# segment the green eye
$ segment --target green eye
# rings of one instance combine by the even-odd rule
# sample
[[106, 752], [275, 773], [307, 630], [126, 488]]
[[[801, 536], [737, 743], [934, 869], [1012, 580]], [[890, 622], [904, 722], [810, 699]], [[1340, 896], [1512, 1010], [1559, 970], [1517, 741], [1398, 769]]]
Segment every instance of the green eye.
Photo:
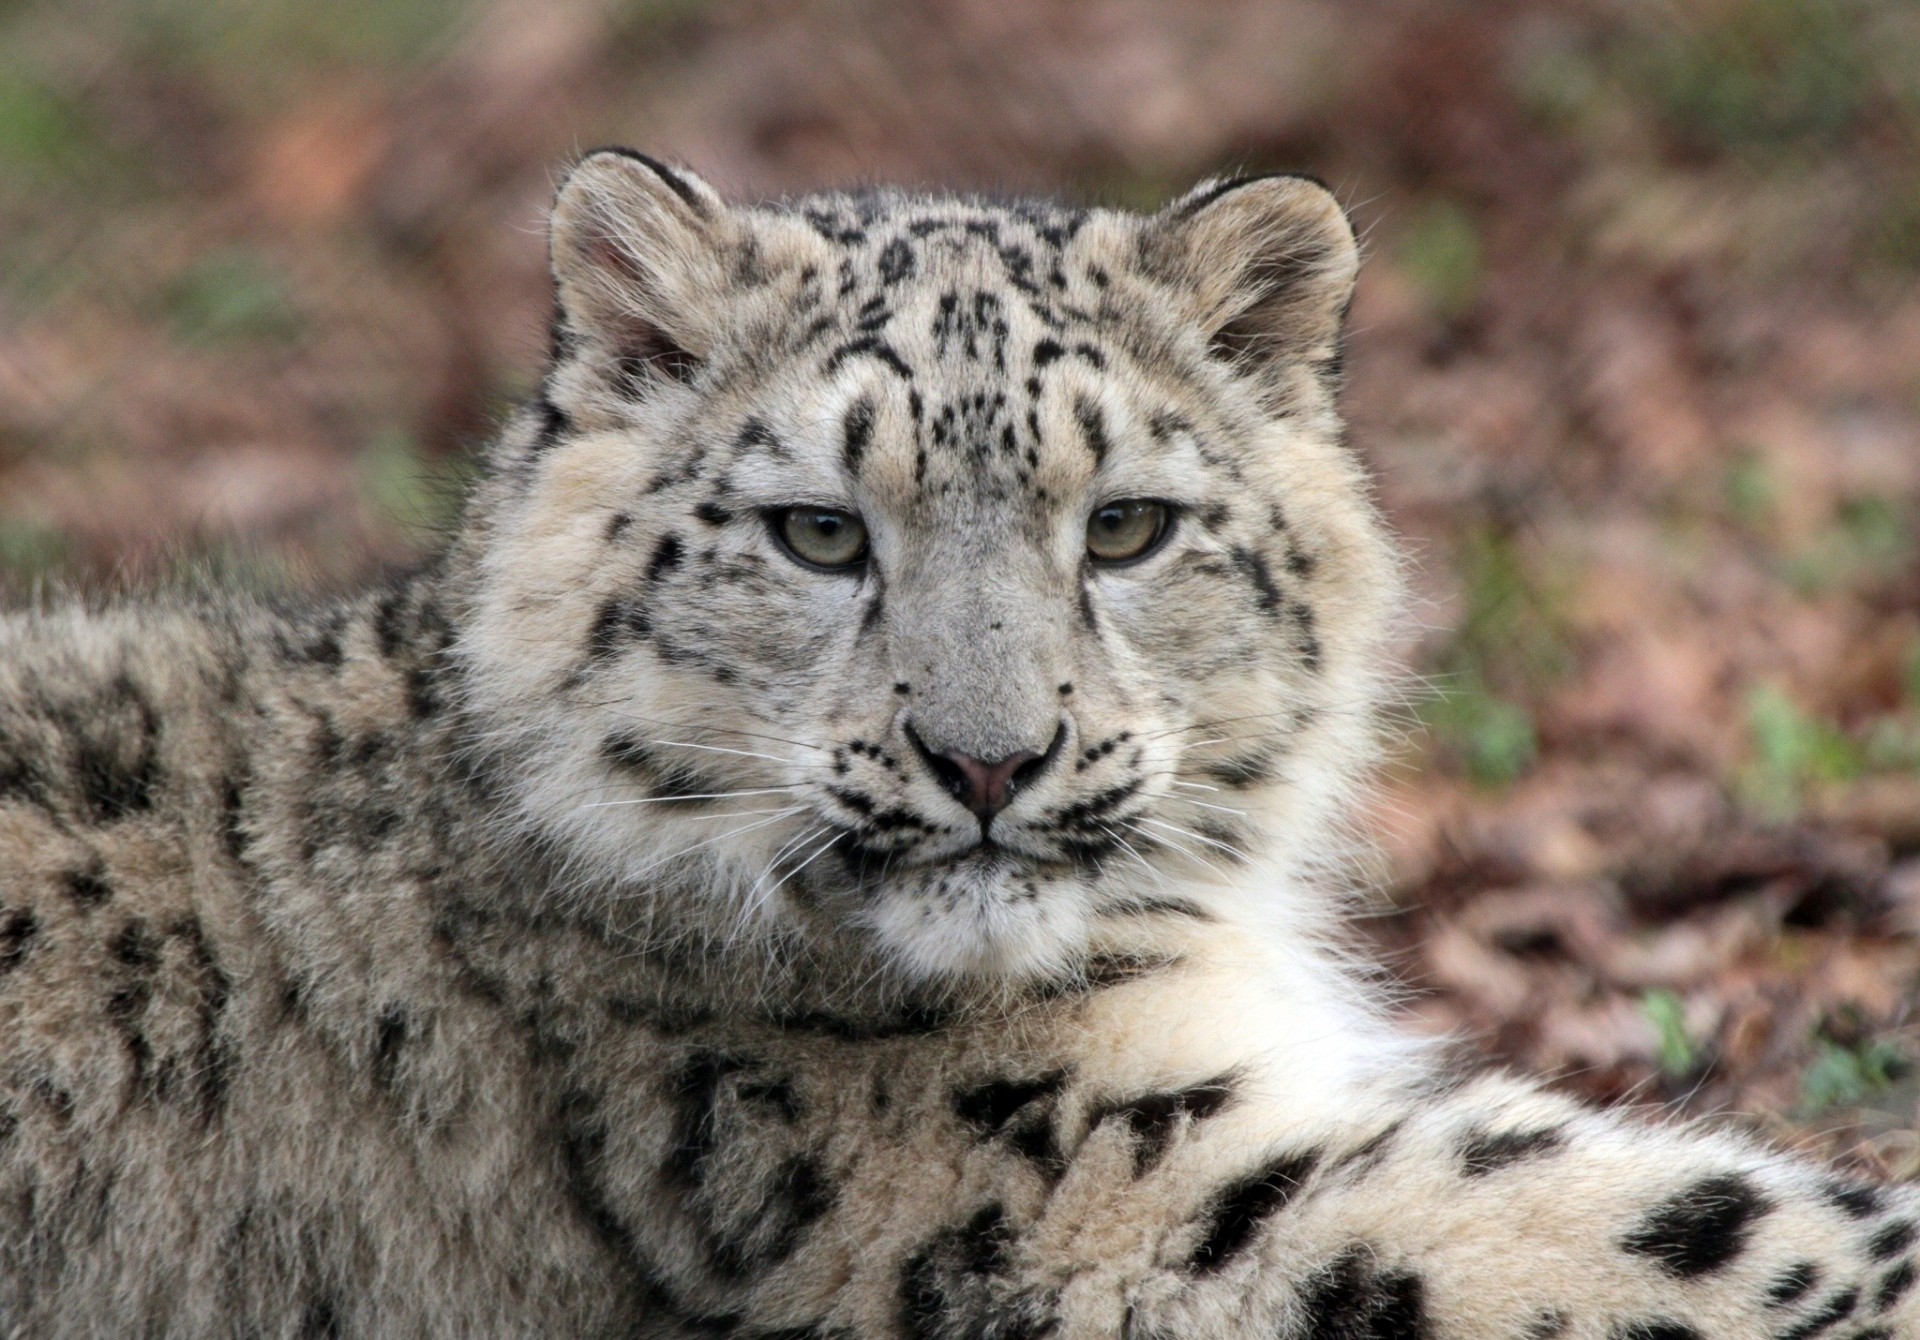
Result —
[[1086, 539], [1088, 552], [1097, 563], [1124, 563], [1144, 557], [1159, 545], [1171, 529], [1172, 513], [1168, 505], [1156, 501], [1132, 499], [1112, 502], [1094, 511], [1088, 519]]
[[794, 507], [775, 512], [771, 518], [776, 537], [792, 556], [807, 565], [823, 569], [844, 569], [856, 566], [866, 559], [868, 547], [867, 529], [861, 519], [852, 513], [822, 507]]

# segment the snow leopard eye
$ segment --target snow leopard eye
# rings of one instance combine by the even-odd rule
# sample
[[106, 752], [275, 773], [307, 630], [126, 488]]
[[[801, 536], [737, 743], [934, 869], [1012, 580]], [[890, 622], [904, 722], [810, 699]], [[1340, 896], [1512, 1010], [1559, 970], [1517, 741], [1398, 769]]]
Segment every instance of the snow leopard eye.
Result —
[[1087, 522], [1086, 540], [1088, 552], [1097, 563], [1122, 564], [1142, 559], [1156, 549], [1172, 530], [1172, 509], [1165, 503], [1144, 499], [1127, 499], [1108, 503], [1093, 512]]
[[777, 511], [770, 515], [773, 532], [784, 549], [803, 565], [825, 570], [842, 570], [859, 566], [867, 557], [868, 535], [863, 521], [852, 513], [824, 507], [794, 507]]

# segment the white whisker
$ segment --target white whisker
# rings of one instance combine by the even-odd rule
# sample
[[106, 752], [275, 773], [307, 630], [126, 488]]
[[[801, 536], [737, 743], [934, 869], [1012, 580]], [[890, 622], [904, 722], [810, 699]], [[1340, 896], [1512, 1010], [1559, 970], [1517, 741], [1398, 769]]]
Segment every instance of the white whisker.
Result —
[[1173, 798], [1177, 799], [1182, 803], [1198, 807], [1221, 812], [1244, 818], [1248, 812], [1244, 810], [1197, 800], [1185, 797]]
[[654, 804], [668, 804], [695, 801], [730, 799], [747, 796], [790, 793], [801, 789], [793, 786], [783, 786], [722, 792], [626, 799], [610, 801], [590, 802], [578, 808], [589, 809]]
[[774, 755], [689, 742], [662, 739], [650, 741], [648, 743], [665, 746], [687, 748], [760, 759], [785, 764], [792, 764], [793, 760], [783, 758]]
[[789, 871], [765, 893], [762, 902], [770, 900], [784, 884], [796, 876], [837, 843], [841, 834], [835, 831], [827, 840], [814, 850], [803, 860]]
[[649, 862], [636, 871], [631, 873], [635, 876], [644, 875], [696, 850], [738, 837], [776, 823], [795, 810], [776, 813], [772, 816], [709, 837]]
[[1143, 816], [1135, 822], [1148, 824], [1176, 833], [1220, 850], [1241, 860], [1247, 859], [1246, 854], [1229, 844], [1188, 829], [1159, 820]]

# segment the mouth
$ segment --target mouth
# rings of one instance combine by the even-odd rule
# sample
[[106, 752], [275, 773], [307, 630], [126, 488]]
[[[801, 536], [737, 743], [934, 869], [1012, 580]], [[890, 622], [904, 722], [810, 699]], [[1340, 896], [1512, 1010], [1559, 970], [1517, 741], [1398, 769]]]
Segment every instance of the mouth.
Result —
[[848, 830], [837, 840], [835, 848], [849, 877], [863, 892], [876, 892], [892, 878], [956, 877], [976, 886], [990, 881], [1060, 877], [1090, 878], [1099, 874], [1107, 859], [1118, 849], [1110, 844], [1082, 844], [1058, 854], [1038, 854], [1015, 849], [984, 834], [976, 844], [961, 851], [943, 853], [935, 857], [919, 857], [897, 850], [879, 850], [862, 844], [856, 834]]

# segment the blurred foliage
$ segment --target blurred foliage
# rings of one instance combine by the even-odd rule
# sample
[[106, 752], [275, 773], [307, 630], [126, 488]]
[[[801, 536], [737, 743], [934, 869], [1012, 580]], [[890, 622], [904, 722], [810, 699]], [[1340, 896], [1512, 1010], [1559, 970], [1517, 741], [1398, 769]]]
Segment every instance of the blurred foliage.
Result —
[[1744, 802], [1763, 817], [1780, 822], [1794, 817], [1808, 791], [1815, 786], [1852, 780], [1862, 774], [1863, 762], [1858, 744], [1837, 728], [1802, 711], [1785, 692], [1771, 685], [1753, 689], [1746, 702], [1753, 757], [1737, 778], [1736, 787]]
[[1415, 209], [1400, 227], [1395, 257], [1420, 289], [1430, 308], [1445, 319], [1464, 317], [1478, 299], [1483, 277], [1482, 243], [1472, 215], [1457, 201], [1441, 199], [1426, 202]]
[[1737, 3], [1702, 6], [1691, 14], [1670, 10], [1673, 29], [1666, 40], [1638, 43], [1624, 49], [1620, 58], [1630, 81], [1654, 101], [1669, 132], [1690, 147], [1705, 150], [1778, 149], [1788, 145], [1830, 145], [1856, 127], [1870, 95], [1872, 66], [1863, 41], [1864, 6], [1845, 0], [1741, 0]]
[[1763, 454], [1746, 447], [1735, 454], [1723, 471], [1721, 490], [1724, 503], [1736, 522], [1749, 532], [1761, 532], [1775, 517], [1782, 486], [1773, 467]]
[[1698, 1050], [1687, 1029], [1684, 1005], [1679, 996], [1668, 989], [1656, 989], [1645, 992], [1640, 1001], [1641, 1013], [1654, 1030], [1656, 1041], [1656, 1061], [1662, 1073], [1671, 1078], [1682, 1078], [1694, 1073], [1700, 1061]]
[[1814, 1056], [1801, 1077], [1800, 1114], [1803, 1118], [1819, 1117], [1836, 1108], [1860, 1107], [1907, 1076], [1912, 1070], [1911, 1060], [1904, 1048], [1876, 1034], [1857, 1010], [1844, 1008], [1820, 1020], [1813, 1038]]
[[256, 95], [272, 95], [290, 71], [310, 76], [320, 69], [346, 67], [365, 70], [418, 64], [440, 53], [472, 6], [463, 0], [328, 0], [327, 4], [263, 3], [258, 0], [92, 0], [95, 22], [119, 29], [118, 39], [156, 67], [191, 71], [220, 87]]
[[1498, 787], [1519, 779], [1538, 756], [1539, 742], [1530, 700], [1571, 667], [1560, 589], [1539, 565], [1522, 554], [1512, 534], [1483, 523], [1465, 531], [1455, 563], [1463, 607], [1452, 638], [1433, 660], [1432, 694], [1420, 713], [1443, 755], [1479, 784]]
[[379, 515], [425, 544], [443, 536], [458, 517], [462, 498], [475, 468], [472, 459], [463, 455], [428, 458], [406, 432], [390, 429], [376, 434], [358, 460], [362, 492]]
[[67, 546], [65, 538], [60, 531], [28, 521], [0, 518], [0, 581], [23, 587], [30, 585], [37, 579], [58, 571], [66, 557]]
[[1887, 497], [1869, 496], [1843, 500], [1832, 524], [1821, 531], [1810, 543], [1785, 557], [1779, 569], [1785, 581], [1804, 594], [1815, 595], [1838, 586], [1887, 579], [1903, 574], [1915, 555], [1912, 523], [1902, 502]]
[[248, 341], [286, 343], [299, 335], [302, 324], [284, 276], [263, 255], [245, 247], [230, 247], [205, 255], [173, 278], [163, 296], [164, 312], [178, 339], [216, 344]]

